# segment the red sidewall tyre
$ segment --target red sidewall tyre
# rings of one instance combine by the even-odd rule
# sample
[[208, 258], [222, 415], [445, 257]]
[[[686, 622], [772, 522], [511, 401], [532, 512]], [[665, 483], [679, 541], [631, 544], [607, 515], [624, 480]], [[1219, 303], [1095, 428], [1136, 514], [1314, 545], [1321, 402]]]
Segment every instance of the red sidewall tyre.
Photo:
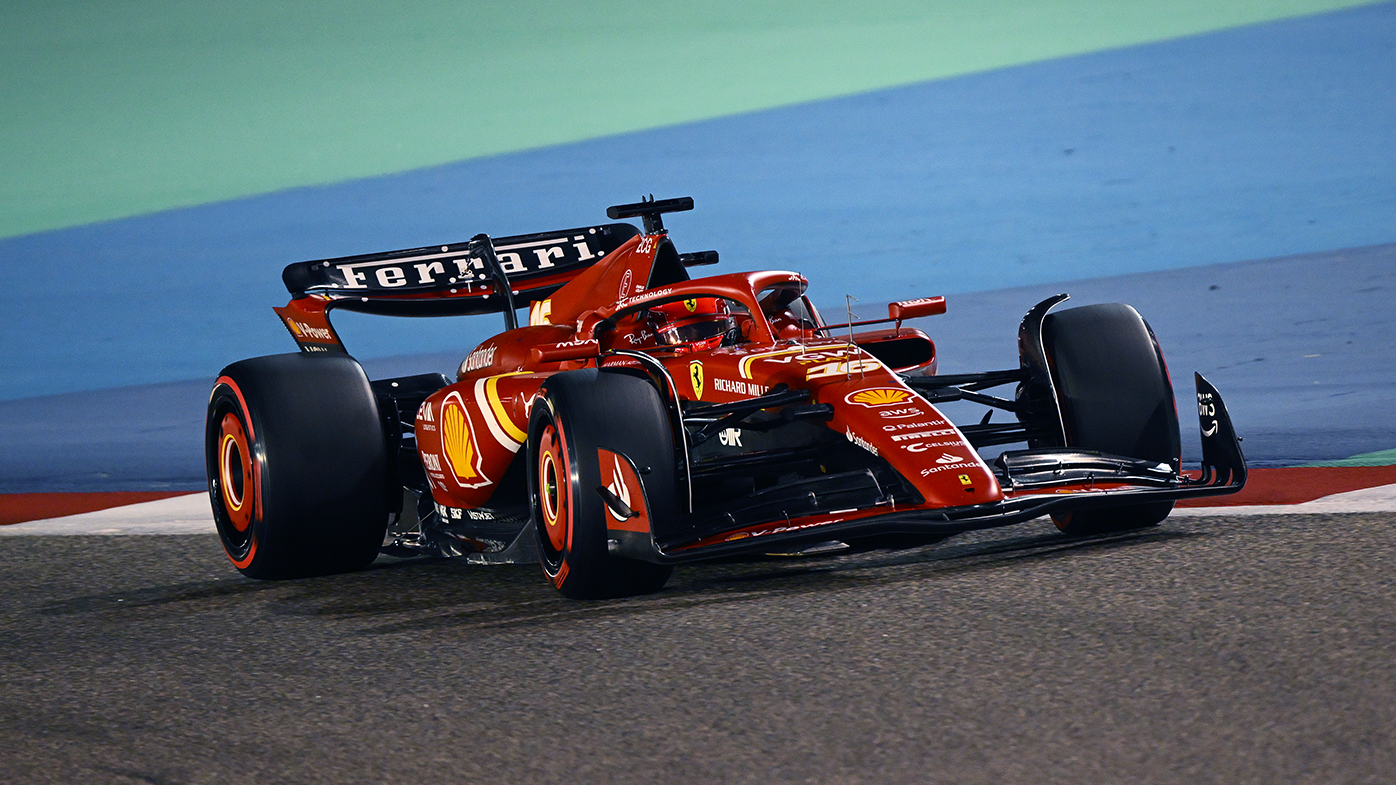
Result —
[[257, 578], [286, 578], [359, 570], [372, 562], [381, 546], [387, 523], [390, 496], [385, 437], [372, 391], [360, 366], [348, 356], [319, 357], [294, 354], [255, 358], [227, 366], [216, 381], [210, 399], [206, 423], [206, 463], [211, 506], [222, 544], [231, 561], [243, 574]]
[[532, 406], [528, 447], [528, 489], [541, 566], [550, 583], [565, 596], [576, 599], [598, 599], [642, 594], [660, 590], [673, 570], [670, 566], [614, 556], [609, 552], [605, 503], [595, 489], [601, 487], [598, 448], [625, 455], [642, 468], [645, 502], [652, 519], [678, 515], [673, 439], [666, 413], [655, 389], [646, 381], [626, 375], [584, 370], [557, 374], [547, 379]]
[[534, 419], [536, 436], [531, 457], [530, 496], [538, 510], [533, 519], [538, 530], [540, 562], [549, 581], [560, 590], [566, 583], [570, 570], [569, 558], [580, 543], [574, 543], [573, 536], [577, 514], [574, 505], [577, 482], [568, 443], [551, 401], [545, 397], [535, 401]]

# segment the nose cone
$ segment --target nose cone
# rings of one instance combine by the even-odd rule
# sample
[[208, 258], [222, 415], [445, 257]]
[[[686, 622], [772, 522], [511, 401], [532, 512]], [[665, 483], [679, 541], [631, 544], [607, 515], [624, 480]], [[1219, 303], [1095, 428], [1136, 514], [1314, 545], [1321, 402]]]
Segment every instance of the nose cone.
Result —
[[818, 392], [820, 402], [834, 404], [835, 415], [829, 426], [843, 433], [849, 441], [881, 457], [911, 483], [930, 504], [937, 506], [959, 506], [997, 501], [1003, 498], [1002, 490], [992, 472], [961, 432], [932, 405], [884, 371], [882, 379], [856, 377], [824, 385]]

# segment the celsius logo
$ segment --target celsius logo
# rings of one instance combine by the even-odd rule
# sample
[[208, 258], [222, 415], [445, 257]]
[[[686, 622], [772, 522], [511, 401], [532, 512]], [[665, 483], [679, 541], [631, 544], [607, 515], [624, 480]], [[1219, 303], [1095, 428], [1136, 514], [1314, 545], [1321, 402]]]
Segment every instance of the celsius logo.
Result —
[[904, 403], [913, 395], [910, 391], [900, 389], [883, 387], [861, 390], [849, 394], [844, 398], [847, 403], [860, 405], [869, 408], [879, 408]]

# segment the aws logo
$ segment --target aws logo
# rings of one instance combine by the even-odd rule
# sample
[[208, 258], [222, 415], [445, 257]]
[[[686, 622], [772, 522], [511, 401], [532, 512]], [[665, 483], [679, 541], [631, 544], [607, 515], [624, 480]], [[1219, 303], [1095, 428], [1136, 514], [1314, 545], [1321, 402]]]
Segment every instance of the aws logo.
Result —
[[902, 389], [882, 387], [861, 390], [848, 394], [845, 398], [845, 402], [871, 408], [878, 408], [905, 403], [912, 397], [912, 393]]
[[493, 483], [482, 473], [480, 452], [476, 442], [467, 410], [459, 393], [451, 392], [442, 404], [440, 416], [442, 451], [454, 480], [462, 488], [478, 488]]

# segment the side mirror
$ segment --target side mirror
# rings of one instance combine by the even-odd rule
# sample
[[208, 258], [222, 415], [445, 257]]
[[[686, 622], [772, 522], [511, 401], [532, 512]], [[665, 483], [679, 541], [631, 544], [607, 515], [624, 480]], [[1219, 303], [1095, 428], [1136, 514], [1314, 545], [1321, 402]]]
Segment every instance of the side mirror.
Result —
[[888, 310], [890, 319], [898, 322], [907, 319], [936, 315], [946, 314], [946, 299], [942, 296], [889, 303]]

